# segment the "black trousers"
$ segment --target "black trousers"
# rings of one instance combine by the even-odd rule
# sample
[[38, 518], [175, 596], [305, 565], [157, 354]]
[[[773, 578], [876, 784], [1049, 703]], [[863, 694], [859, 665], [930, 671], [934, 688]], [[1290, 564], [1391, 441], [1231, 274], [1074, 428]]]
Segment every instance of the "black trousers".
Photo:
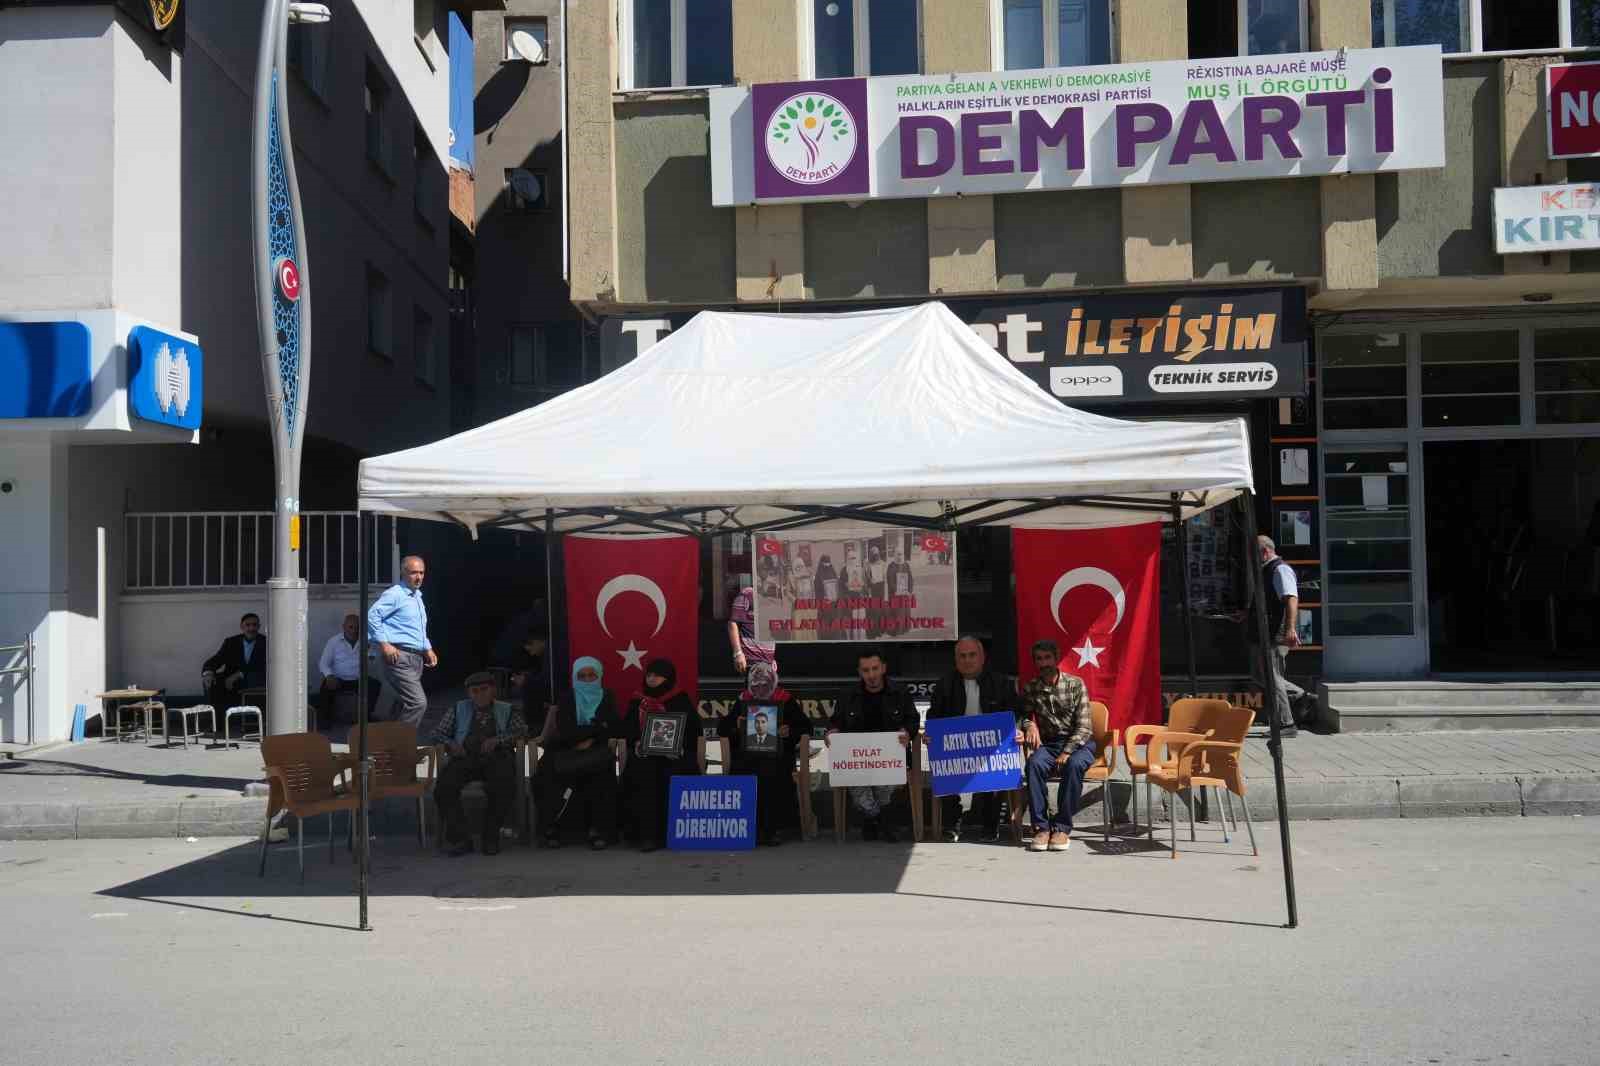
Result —
[[[318, 725], [325, 728], [337, 721], [339, 701], [344, 692], [359, 693], [359, 682], [355, 680], [340, 680], [337, 689], [323, 689], [319, 690], [318, 715]], [[378, 681], [369, 678], [368, 689], [368, 708], [369, 718], [376, 703], [381, 685]]]
[[[1003, 794], [999, 792], [973, 793], [971, 816], [985, 832], [995, 830], [1000, 818]], [[939, 801], [944, 804], [942, 819], [946, 829], [958, 827], [962, 813], [959, 795], [942, 796]]]
[[461, 843], [470, 837], [460, 794], [465, 786], [474, 781], [484, 781], [486, 800], [481, 832], [486, 840], [498, 834], [514, 804], [516, 789], [516, 766], [510, 752], [497, 752], [487, 757], [478, 756], [454, 757], [447, 761], [440, 773], [435, 786], [435, 799], [444, 823], [446, 840], [452, 844]]
[[764, 838], [776, 832], [795, 829], [799, 823], [799, 811], [795, 785], [791, 774], [780, 770], [757, 774], [757, 826], [759, 835]]
[[[565, 803], [568, 809], [588, 812], [588, 834], [609, 840], [615, 835], [616, 825], [618, 784], [614, 769], [609, 766], [581, 775], [567, 775], [541, 769], [536, 780], [538, 791], [537, 822], [541, 836], [550, 837], [558, 832], [557, 821]], [[570, 801], [564, 801], [564, 795], [569, 788], [573, 790]]]
[[675, 771], [672, 761], [658, 757], [631, 756], [624, 771], [624, 786], [627, 808], [623, 822], [637, 842], [664, 845], [667, 837], [668, 795], [672, 775]]

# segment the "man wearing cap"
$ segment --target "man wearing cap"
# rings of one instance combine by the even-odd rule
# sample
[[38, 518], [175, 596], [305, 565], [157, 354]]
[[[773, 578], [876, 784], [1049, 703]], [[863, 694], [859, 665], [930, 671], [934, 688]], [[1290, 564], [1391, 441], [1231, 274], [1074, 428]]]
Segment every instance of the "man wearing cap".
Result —
[[445, 714], [431, 740], [444, 748], [448, 756], [435, 787], [435, 795], [451, 856], [460, 856], [474, 850], [461, 801], [461, 790], [472, 781], [484, 781], [486, 800], [481, 833], [483, 853], [493, 855], [499, 852], [500, 829], [515, 800], [516, 768], [513, 753], [515, 741], [527, 737], [527, 724], [521, 710], [495, 698], [496, 685], [491, 673], [479, 671], [466, 678], [467, 699], [459, 701]]

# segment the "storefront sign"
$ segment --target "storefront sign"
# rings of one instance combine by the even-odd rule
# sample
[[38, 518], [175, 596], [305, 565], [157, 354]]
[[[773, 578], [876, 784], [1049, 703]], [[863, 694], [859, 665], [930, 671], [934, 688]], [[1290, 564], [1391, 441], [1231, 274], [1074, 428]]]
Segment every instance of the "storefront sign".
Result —
[[749, 850], [756, 846], [756, 779], [752, 776], [708, 776], [674, 775], [670, 781], [668, 816], [668, 849], [673, 850]]
[[834, 788], [870, 786], [892, 786], [906, 784], [906, 749], [895, 732], [839, 732], [829, 738], [829, 785]]
[[1600, 184], [1563, 184], [1495, 189], [1493, 199], [1496, 250], [1498, 254], [1565, 251], [1600, 248]]
[[1553, 64], [1546, 67], [1546, 117], [1548, 156], [1553, 159], [1586, 157], [1600, 155], [1600, 62]]
[[1007, 790], [1017, 787], [1021, 780], [1023, 764], [1020, 748], [1016, 741], [1016, 718], [1010, 711], [989, 714], [948, 718], [929, 718], [925, 726], [929, 750], [929, 767], [933, 794], [937, 796]]
[[716, 206], [771, 202], [913, 197], [1254, 179], [1436, 168], [1445, 165], [1441, 52], [1438, 45], [1068, 68], [778, 83], [711, 89], [712, 199]]
[[202, 422], [204, 383], [202, 350], [196, 342], [143, 326], [131, 329], [128, 340], [129, 374], [128, 396], [131, 412], [136, 418], [191, 430], [199, 429]]
[[754, 575], [756, 639], [775, 642], [844, 642], [953, 640], [957, 637], [955, 541], [951, 534], [885, 526], [865, 527], [757, 535]]
[[[1103, 405], [1123, 402], [1177, 401], [1305, 395], [1308, 336], [1304, 290], [1297, 288], [1241, 290], [1134, 291], [1061, 300], [951, 299], [946, 306], [1009, 360], [1054, 395], [1072, 404]], [[600, 328], [602, 361], [610, 368], [628, 362], [687, 321], [690, 315], [604, 319]]]
[[0, 321], [0, 419], [79, 417], [90, 413], [92, 386], [89, 328], [77, 321], [16, 322]]

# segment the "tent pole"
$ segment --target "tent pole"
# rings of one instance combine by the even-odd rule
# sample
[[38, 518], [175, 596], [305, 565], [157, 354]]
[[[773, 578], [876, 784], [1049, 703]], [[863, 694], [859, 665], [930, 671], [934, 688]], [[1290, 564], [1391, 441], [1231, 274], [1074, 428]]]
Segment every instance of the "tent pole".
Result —
[[1242, 532], [1244, 544], [1247, 587], [1252, 603], [1263, 682], [1263, 704], [1267, 709], [1269, 725], [1269, 751], [1272, 755], [1285, 887], [1288, 928], [1298, 928], [1298, 920], [1281, 743], [1281, 730], [1275, 705], [1276, 677], [1275, 657], [1271, 645], [1267, 619], [1265, 595], [1260, 572], [1254, 527], [1253, 493], [1248, 489], [1241, 492]]
[[1172, 520], [1174, 524], [1179, 548], [1181, 599], [1183, 613], [1190, 695], [1198, 697], [1198, 681], [1194, 626], [1189, 577], [1189, 558], [1187, 532], [1187, 525], [1183, 518], [1179, 493], [1172, 493]]
[[369, 828], [368, 824], [369, 784], [371, 761], [367, 754], [368, 700], [368, 658], [369, 646], [367, 617], [369, 606], [368, 555], [367, 545], [373, 529], [373, 515], [364, 511], [358, 511], [358, 559], [360, 658], [357, 695], [358, 701], [358, 750], [361, 754], [358, 775], [358, 807], [354, 816], [356, 820], [355, 834], [357, 838], [359, 911], [358, 930], [371, 931], [368, 914], [369, 888]]
[[[554, 589], [552, 575], [553, 514], [548, 508], [545, 513], [544, 534], [547, 621], [546, 636], [546, 652], [545, 661], [548, 684], [548, 697], [550, 704], [556, 701], [556, 671], [554, 659], [555, 644], [553, 602]], [[539, 725], [543, 727], [542, 717]]]

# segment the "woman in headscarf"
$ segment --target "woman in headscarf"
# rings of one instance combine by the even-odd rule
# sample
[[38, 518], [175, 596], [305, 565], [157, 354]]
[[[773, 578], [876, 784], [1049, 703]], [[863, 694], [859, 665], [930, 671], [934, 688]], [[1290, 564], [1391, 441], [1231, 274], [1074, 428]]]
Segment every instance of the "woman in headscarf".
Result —
[[539, 790], [538, 819], [543, 846], [555, 848], [561, 845], [557, 823], [567, 789], [572, 789], [570, 802], [588, 811], [587, 836], [592, 849], [604, 849], [615, 833], [617, 783], [615, 761], [610, 742], [620, 727], [612, 696], [602, 685], [603, 667], [597, 659], [585, 656], [574, 661], [571, 674], [572, 686], [559, 697], [551, 725], [546, 734], [538, 772]]
[[830, 555], [822, 553], [817, 566], [814, 579], [815, 597], [818, 601], [818, 640], [838, 640], [840, 612], [835, 602], [841, 594], [840, 583]]
[[813, 641], [817, 639], [817, 611], [815, 601], [815, 575], [807, 554], [797, 553], [791, 563], [789, 576], [790, 584], [788, 600], [790, 604], [791, 630], [788, 637], [789, 641]]
[[[703, 773], [704, 741], [697, 711], [686, 693], [679, 688], [676, 668], [670, 660], [658, 657], [647, 664], [642, 688], [630, 702], [620, 730], [627, 748], [624, 776], [624, 791], [627, 807], [625, 824], [642, 851], [653, 851], [665, 844], [667, 834], [668, 794], [673, 774], [692, 775]], [[646, 715], [664, 712], [686, 714], [680, 752], [676, 757], [645, 754], [642, 747]]]
[[[747, 686], [719, 725], [719, 734], [730, 743], [731, 773], [754, 775], [757, 779], [757, 825], [760, 841], [770, 847], [780, 845], [783, 832], [798, 828], [799, 814], [793, 775], [799, 744], [810, 742], [811, 728], [798, 700], [779, 685], [776, 670], [768, 663], [755, 663], [749, 671]], [[770, 734], [776, 734], [776, 745], [764, 740]], [[761, 728], [755, 728], [758, 717], [766, 719]]]

